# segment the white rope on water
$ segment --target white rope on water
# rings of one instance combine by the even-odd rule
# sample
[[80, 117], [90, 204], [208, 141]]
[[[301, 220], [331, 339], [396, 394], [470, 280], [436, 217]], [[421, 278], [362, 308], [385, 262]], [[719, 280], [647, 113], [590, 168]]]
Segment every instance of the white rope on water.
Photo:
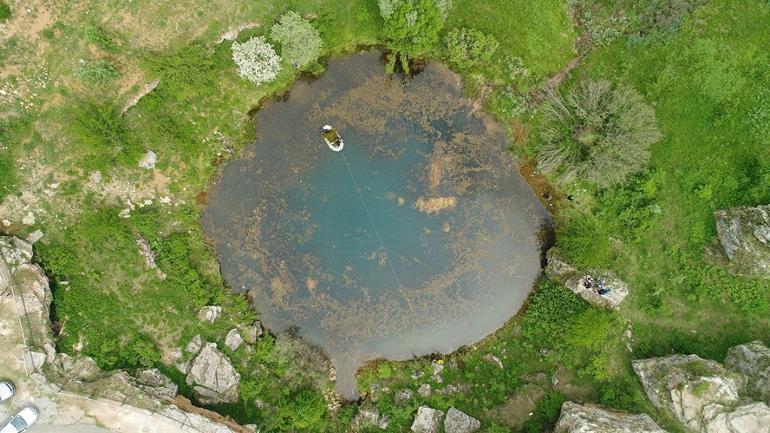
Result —
[[386, 260], [393, 276], [400, 289], [403, 287], [391, 261], [387, 250], [377, 228], [361, 190], [361, 188], [355, 178], [344, 154], [341, 154], [342, 158], [360, 199], [377, 239], [378, 239]]

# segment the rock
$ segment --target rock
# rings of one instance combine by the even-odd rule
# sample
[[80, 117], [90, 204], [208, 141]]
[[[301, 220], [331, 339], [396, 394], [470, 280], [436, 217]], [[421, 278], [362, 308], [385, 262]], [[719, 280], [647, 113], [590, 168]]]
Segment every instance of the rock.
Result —
[[444, 424], [445, 433], [472, 433], [480, 428], [480, 422], [476, 419], [452, 407], [447, 412]]
[[135, 377], [137, 386], [149, 394], [160, 400], [171, 402], [177, 394], [177, 385], [172, 382], [168, 377], [164, 375], [158, 370], [153, 368], [154, 369], [146, 369], [137, 372]]
[[751, 413], [760, 417], [765, 416], [755, 410], [731, 415], [745, 399], [741, 396], [746, 380], [742, 375], [728, 370], [714, 361], [702, 359], [695, 355], [674, 355], [666, 357], [633, 361], [633, 367], [640, 379], [646, 393], [652, 404], [659, 408], [666, 409], [691, 430], [707, 433], [715, 433], [723, 431], [727, 433], [738, 433], [731, 430], [719, 430], [718, 422], [723, 424], [731, 419], [742, 419], [746, 422], [753, 422], [747, 417]]
[[203, 343], [201, 338], [200, 335], [196, 335], [187, 345], [185, 350], [190, 353], [197, 353], [201, 350]]
[[735, 346], [729, 349], [725, 361], [725, 366], [729, 369], [745, 375], [748, 379], [747, 384], [747, 392], [750, 397], [756, 400], [770, 404], [770, 349], [758, 340], [752, 342]]
[[421, 384], [418, 389], [417, 393], [422, 397], [425, 398], [430, 397], [430, 396], [432, 392], [431, 385], [426, 383], [427, 384]]
[[[610, 270], [596, 269], [587, 269], [579, 270], [564, 261], [560, 256], [555, 248], [551, 248], [547, 253], [547, 264], [545, 272], [549, 278], [560, 283], [590, 303], [608, 309], [615, 310], [628, 294], [628, 287], [626, 283], [618, 278]], [[594, 282], [604, 280], [604, 285], [611, 290], [603, 295], [599, 295], [594, 288], [586, 288], [583, 283], [586, 276], [591, 276]]]
[[243, 336], [245, 341], [249, 344], [255, 344], [257, 339], [258, 338], [263, 335], [263, 331], [261, 323], [257, 320], [255, 323], [249, 326], [242, 329]]
[[40, 230], [35, 230], [27, 236], [27, 240], [30, 244], [34, 244], [41, 239], [44, 235], [42, 231]]
[[151, 269], [155, 269], [157, 266], [155, 260], [155, 254], [148, 242], [144, 238], [140, 237], [136, 239], [136, 241], [139, 251], [140, 256], [144, 259], [146, 266]]
[[482, 360], [483, 360], [494, 365], [495, 365], [501, 369], [504, 369], [504, 367], [501, 360], [496, 356], [492, 354], [488, 353], [482, 356]]
[[243, 339], [237, 329], [233, 328], [227, 334], [225, 338], [225, 345], [232, 351], [236, 351], [240, 346], [243, 342]]
[[611, 411], [592, 405], [582, 405], [567, 401], [562, 405], [561, 414], [555, 428], [554, 433], [656, 433], [666, 433], [647, 414], [633, 414], [615, 411]]
[[770, 205], [753, 207], [737, 207], [715, 211], [716, 226], [718, 237], [726, 255], [730, 262], [734, 271], [739, 274], [752, 274], [770, 277]]
[[137, 104], [139, 100], [151, 92], [159, 85], [160, 81], [161, 80], [157, 79], [151, 82], [144, 85], [137, 95], [132, 96], [124, 105], [121, 111], [121, 114], [125, 114], [128, 110]]
[[[16, 237], [0, 236], [0, 294], [9, 289], [15, 303], [15, 310], [23, 316], [22, 320], [25, 324], [30, 351], [45, 353], [47, 362], [53, 362], [55, 355], [53, 335], [50, 320], [50, 307], [52, 296], [48, 280], [42, 268], [32, 262], [33, 253], [32, 244]], [[39, 355], [26, 354], [31, 366], [38, 371], [42, 366]]]
[[438, 383], [442, 383], [443, 381], [441, 374], [445, 367], [444, 364], [443, 360], [433, 360], [432, 363], [433, 372], [432, 375], [433, 380], [437, 382]]
[[396, 392], [394, 396], [394, 401], [397, 405], [404, 406], [413, 399], [414, 395], [414, 391], [410, 389], [404, 389]]
[[222, 310], [221, 306], [205, 306], [199, 311], [198, 315], [199, 321], [207, 321], [211, 323], [215, 322], [222, 314]]
[[707, 408], [704, 412], [704, 424], [708, 426], [704, 433], [770, 433], [770, 409], [765, 403], [754, 403], [741, 406], [731, 410], [719, 405], [714, 405]]
[[192, 385], [201, 402], [205, 404], [232, 402], [237, 401], [238, 395], [237, 389], [240, 379], [240, 374], [235, 370], [227, 357], [219, 351], [215, 343], [206, 343], [200, 352], [191, 363], [186, 381], [188, 385]]
[[140, 168], [146, 169], [150, 169], [154, 168], [157, 161], [157, 155], [152, 151], [147, 151], [144, 155], [138, 164]]
[[424, 406], [420, 406], [411, 427], [411, 431], [417, 433], [439, 433], [441, 416], [442, 417], [444, 412]]
[[379, 410], [368, 402], [359, 408], [359, 410], [353, 419], [351, 425], [353, 431], [365, 430], [370, 427], [375, 426], [381, 429], [386, 429], [389, 424], [389, 417], [385, 415], [380, 416]]
[[22, 224], [27, 225], [34, 225], [36, 220], [35, 219], [35, 215], [30, 210], [22, 219]]

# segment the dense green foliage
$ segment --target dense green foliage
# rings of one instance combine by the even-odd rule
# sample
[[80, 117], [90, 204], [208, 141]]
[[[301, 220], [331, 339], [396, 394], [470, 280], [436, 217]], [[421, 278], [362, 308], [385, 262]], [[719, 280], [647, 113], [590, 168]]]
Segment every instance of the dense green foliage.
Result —
[[319, 33], [310, 23], [295, 12], [291, 11], [283, 15], [278, 22], [271, 28], [270, 37], [280, 45], [283, 58], [297, 67], [303, 67], [310, 63], [315, 61], [319, 56], [323, 46], [323, 42], [320, 37]]
[[439, 7], [440, 3], [436, 0], [388, 0], [379, 2], [380, 11], [384, 21], [383, 34], [387, 42], [387, 47], [394, 53], [390, 56], [389, 71], [392, 71], [397, 57], [399, 58], [403, 69], [409, 72], [409, 58], [427, 54], [437, 46], [439, 39], [439, 34], [443, 26], [445, 15]]
[[4, 1], [0, 1], [0, 22], [2, 22], [8, 20], [11, 16], [11, 10], [9, 5]]
[[82, 60], [77, 67], [74, 74], [78, 80], [89, 83], [95, 83], [113, 80], [117, 78], [119, 74], [115, 65], [104, 59], [90, 61]]
[[463, 29], [453, 29], [446, 35], [445, 40], [447, 55], [447, 59], [455, 68], [468, 70], [470, 68], [489, 61], [495, 53], [499, 45], [494, 36], [488, 35], [474, 29], [461, 28]]
[[108, 52], [117, 52], [118, 46], [113, 35], [100, 26], [93, 24], [88, 24], [83, 30], [83, 36], [85, 40], [95, 45], [101, 49]]
[[632, 175], [642, 172], [646, 168], [650, 155], [650, 146], [659, 140], [661, 135], [657, 127], [654, 112], [634, 89], [621, 86], [613, 86], [608, 80], [583, 82], [572, 90], [563, 94], [552, 93], [543, 108], [543, 124], [541, 128], [542, 146], [538, 152], [538, 164], [544, 171], [555, 174], [563, 184], [580, 178], [603, 189], [622, 183]]

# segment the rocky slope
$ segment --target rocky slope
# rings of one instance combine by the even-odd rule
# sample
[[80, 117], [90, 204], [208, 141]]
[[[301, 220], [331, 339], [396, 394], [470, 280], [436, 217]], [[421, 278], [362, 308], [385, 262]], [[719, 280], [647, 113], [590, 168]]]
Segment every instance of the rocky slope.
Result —
[[[136, 419], [136, 425], [120, 431], [140, 431], [147, 422], [154, 423], [159, 431], [167, 431], [164, 423], [174, 423], [179, 431], [192, 431], [202, 433], [245, 433], [253, 430], [221, 418], [215, 420], [190, 405], [185, 411], [176, 404], [176, 385], [157, 370], [152, 369], [140, 371], [133, 376], [123, 371], [104, 372], [88, 357], [72, 357], [66, 354], [56, 353], [50, 322], [50, 305], [52, 296], [48, 281], [42, 269], [32, 262], [33, 252], [31, 243], [16, 237], [0, 236], [0, 293], [10, 293], [16, 313], [23, 319], [17, 322], [25, 323], [22, 340], [26, 341], [22, 371], [16, 373], [20, 378], [32, 377], [30, 388], [39, 387], [31, 394], [65, 395], [60, 391], [67, 391], [66, 395], [83, 396], [85, 401], [109, 401], [122, 412], [110, 416], [125, 423], [125, 419]], [[54, 406], [45, 411], [44, 417], [49, 418], [62, 409]], [[4, 334], [14, 332], [11, 327]], [[4, 374], [14, 373], [4, 369]], [[57, 424], [58, 419], [48, 419]]]
[[730, 267], [739, 274], [752, 274], [770, 277], [770, 205], [753, 207], [737, 207], [715, 211], [716, 226], [719, 239], [726, 255], [730, 262]]
[[759, 381], [767, 372], [767, 348], [758, 341], [732, 348], [728, 357], [728, 368], [714, 361], [702, 359], [696, 355], [678, 355], [634, 361], [633, 366], [651, 403], [657, 407], [668, 411], [691, 430], [704, 433], [770, 433], [770, 409], [765, 402], [751, 400], [766, 394]]
[[567, 401], [562, 405], [560, 417], [553, 433], [666, 433], [647, 414], [633, 414], [609, 410], [593, 405], [582, 405]]

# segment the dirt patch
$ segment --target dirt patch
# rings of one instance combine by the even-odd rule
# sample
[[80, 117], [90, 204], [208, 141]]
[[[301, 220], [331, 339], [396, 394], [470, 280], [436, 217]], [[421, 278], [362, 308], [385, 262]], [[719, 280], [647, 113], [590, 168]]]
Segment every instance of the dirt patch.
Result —
[[514, 394], [507, 399], [505, 403], [494, 411], [494, 415], [504, 424], [514, 429], [521, 428], [525, 422], [529, 419], [530, 415], [535, 409], [537, 405], [545, 396], [546, 392], [542, 387], [532, 384], [527, 384], [516, 390]]
[[226, 425], [228, 427], [236, 433], [252, 433], [253, 431], [239, 424], [230, 418], [222, 415], [216, 412], [198, 407], [192, 404], [190, 400], [178, 394], [174, 400], [174, 404], [181, 409], [187, 412], [194, 413], [205, 417], [212, 421]]

